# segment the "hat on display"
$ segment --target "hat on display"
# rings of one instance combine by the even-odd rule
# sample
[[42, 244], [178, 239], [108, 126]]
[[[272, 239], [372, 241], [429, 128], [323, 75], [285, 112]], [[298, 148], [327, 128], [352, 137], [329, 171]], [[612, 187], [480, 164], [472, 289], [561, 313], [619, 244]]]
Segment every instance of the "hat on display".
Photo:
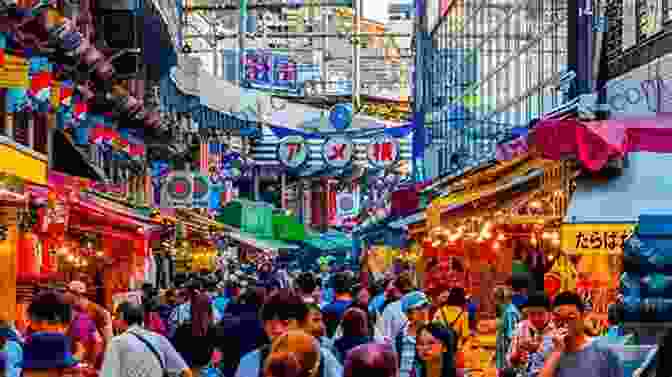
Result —
[[401, 299], [402, 311], [407, 312], [411, 310], [422, 308], [430, 305], [430, 301], [424, 293], [420, 291], [415, 291], [404, 295]]
[[72, 281], [68, 286], [68, 290], [77, 293], [81, 295], [86, 293], [86, 284], [80, 281]]
[[34, 370], [57, 369], [70, 368], [76, 366], [80, 361], [73, 356], [71, 349], [71, 339], [67, 336], [60, 333], [43, 332], [32, 334], [29, 340], [24, 344], [23, 353], [23, 362], [22, 366], [24, 370]]

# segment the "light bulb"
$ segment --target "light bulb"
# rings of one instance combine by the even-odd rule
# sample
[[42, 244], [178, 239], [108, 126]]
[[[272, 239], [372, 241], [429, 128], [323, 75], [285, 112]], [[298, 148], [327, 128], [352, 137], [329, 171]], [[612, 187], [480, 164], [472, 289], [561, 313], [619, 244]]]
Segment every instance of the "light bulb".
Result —
[[493, 249], [499, 249], [500, 247], [500, 243], [497, 241], [496, 240], [493, 244]]
[[552, 237], [551, 233], [547, 232], [543, 232], [542, 237], [544, 239], [550, 239]]
[[535, 201], [531, 203], [530, 202], [530, 207], [535, 208], [539, 208], [541, 207], [541, 203], [539, 201]]
[[497, 238], [498, 241], [505, 241], [506, 238], [504, 234], [500, 234]]
[[76, 258], [72, 255], [68, 255], [66, 258], [67, 261], [69, 262], [73, 262], [75, 259]]
[[532, 237], [530, 241], [533, 246], [536, 246], [537, 244], [537, 239], [536, 237]]
[[102, 251], [98, 251], [96, 254], [97, 257], [103, 257], [104, 255]]
[[560, 244], [560, 240], [558, 239], [553, 239], [552, 241], [552, 245], [555, 246], [561, 245]]

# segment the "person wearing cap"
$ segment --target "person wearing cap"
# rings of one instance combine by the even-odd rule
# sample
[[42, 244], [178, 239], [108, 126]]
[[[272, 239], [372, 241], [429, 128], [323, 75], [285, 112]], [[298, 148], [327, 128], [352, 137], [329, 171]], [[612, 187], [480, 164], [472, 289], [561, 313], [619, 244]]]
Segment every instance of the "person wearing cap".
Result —
[[527, 300], [522, 306], [522, 309], [525, 319], [519, 322], [512, 336], [509, 350], [507, 354], [507, 360], [508, 366], [522, 370], [525, 375], [529, 377], [536, 377], [544, 366], [544, 359], [543, 346], [545, 341], [547, 347], [552, 343], [551, 335], [556, 330], [551, 320], [550, 301], [546, 295], [542, 292], [530, 294]]
[[399, 356], [399, 377], [410, 377], [414, 368], [417, 354], [416, 347], [416, 340], [417, 332], [430, 318], [430, 310], [431, 304], [427, 296], [422, 291], [413, 291], [403, 296], [400, 301], [402, 310], [407, 321], [393, 341], [396, 352]]

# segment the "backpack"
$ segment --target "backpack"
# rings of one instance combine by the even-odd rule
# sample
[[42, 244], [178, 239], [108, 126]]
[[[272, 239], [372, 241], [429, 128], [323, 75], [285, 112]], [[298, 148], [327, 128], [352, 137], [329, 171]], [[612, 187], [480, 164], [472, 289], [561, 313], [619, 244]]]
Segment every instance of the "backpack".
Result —
[[[263, 346], [259, 349], [260, 355], [260, 361], [259, 368], [258, 377], [263, 377], [264, 373], [264, 368], [266, 360], [271, 352], [271, 345], [268, 344]], [[318, 377], [326, 377], [326, 370], [324, 354], [320, 348], [320, 369]]]

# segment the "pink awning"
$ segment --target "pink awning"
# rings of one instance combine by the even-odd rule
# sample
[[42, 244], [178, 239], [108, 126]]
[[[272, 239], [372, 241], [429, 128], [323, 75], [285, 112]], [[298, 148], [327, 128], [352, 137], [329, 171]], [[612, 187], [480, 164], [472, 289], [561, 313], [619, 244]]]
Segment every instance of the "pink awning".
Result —
[[672, 153], [672, 116], [658, 116], [650, 119], [616, 120], [585, 122], [571, 119], [567, 120], [546, 120], [539, 123], [531, 133], [531, 142], [544, 158], [557, 160], [569, 156], [573, 156], [585, 166], [588, 170], [597, 171], [604, 167], [610, 159], [621, 158], [630, 152], [645, 152]]

